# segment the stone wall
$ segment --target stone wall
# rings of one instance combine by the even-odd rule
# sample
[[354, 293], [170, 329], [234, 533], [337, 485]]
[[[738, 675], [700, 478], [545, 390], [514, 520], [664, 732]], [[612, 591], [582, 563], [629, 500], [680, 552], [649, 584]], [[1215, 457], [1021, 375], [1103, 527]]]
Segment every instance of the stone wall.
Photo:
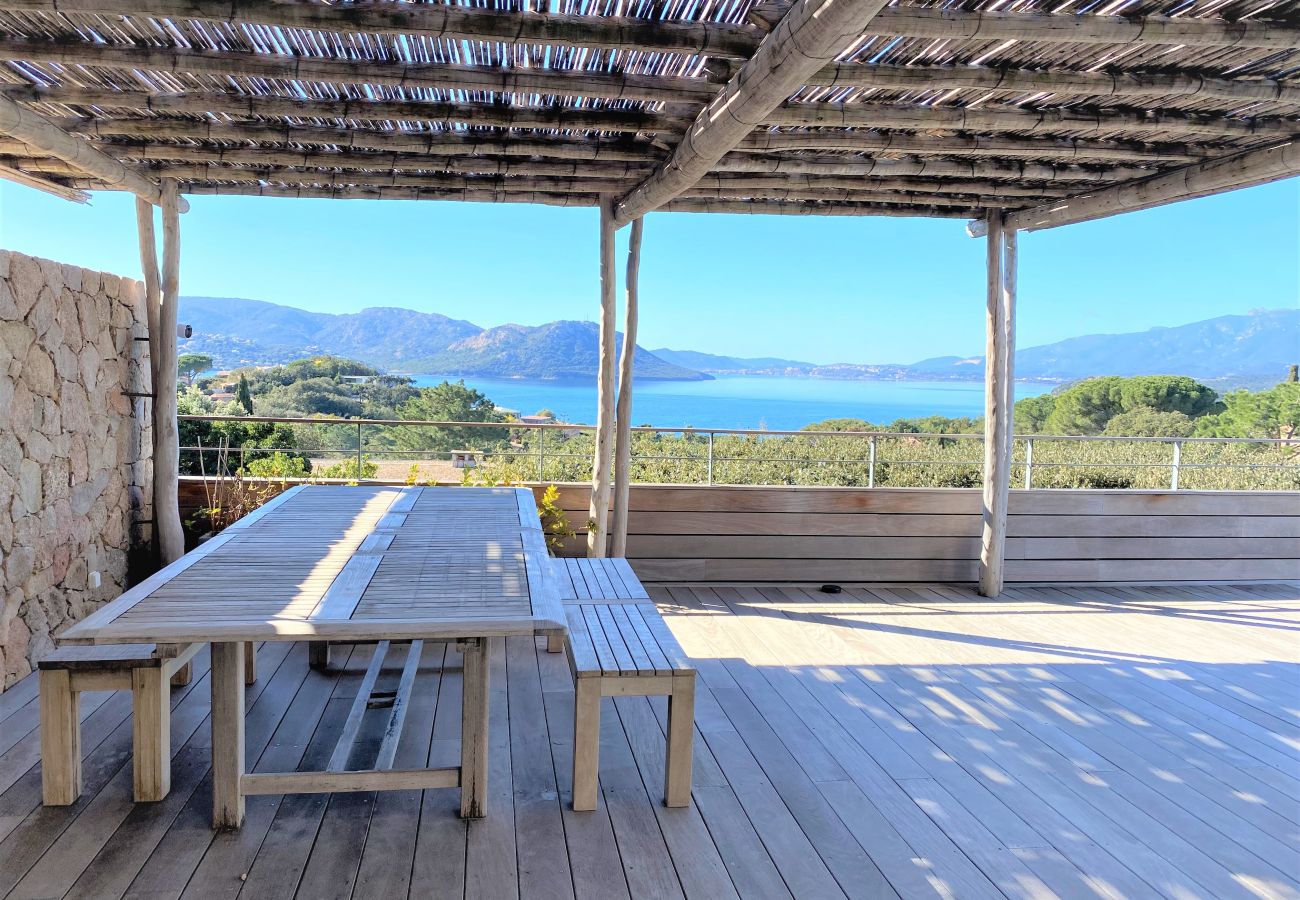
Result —
[[6, 687], [29, 672], [38, 658], [53, 647], [52, 636], [125, 589], [131, 557], [147, 540], [150, 514], [151, 444], [148, 400], [130, 395], [149, 391], [147, 340], [144, 293], [140, 282], [0, 250], [0, 416], [7, 421], [0, 431], [0, 564], [5, 598], [0, 617], [0, 687]]

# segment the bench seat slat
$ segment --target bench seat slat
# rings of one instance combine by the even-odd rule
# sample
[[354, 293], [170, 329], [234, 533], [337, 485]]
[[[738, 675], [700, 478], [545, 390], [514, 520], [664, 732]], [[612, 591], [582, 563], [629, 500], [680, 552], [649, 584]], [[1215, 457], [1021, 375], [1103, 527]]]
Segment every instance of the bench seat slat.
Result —
[[635, 667], [621, 631], [614, 620], [611, 606], [602, 604], [588, 607], [595, 610], [601, 625], [604, 629], [606, 639], [612, 651], [613, 659], [611, 674], [621, 674], [627, 671], [634, 671]]
[[585, 676], [599, 672], [599, 663], [591, 636], [588, 631], [581, 607], [571, 606], [565, 608], [567, 622], [569, 630], [567, 642], [574, 674], [580, 676]]
[[156, 644], [121, 644], [117, 645], [83, 646], [65, 646], [52, 651], [39, 661], [38, 668], [45, 670], [65, 670], [86, 671], [129, 668], [156, 668], [166, 662], [168, 657], [156, 655]]

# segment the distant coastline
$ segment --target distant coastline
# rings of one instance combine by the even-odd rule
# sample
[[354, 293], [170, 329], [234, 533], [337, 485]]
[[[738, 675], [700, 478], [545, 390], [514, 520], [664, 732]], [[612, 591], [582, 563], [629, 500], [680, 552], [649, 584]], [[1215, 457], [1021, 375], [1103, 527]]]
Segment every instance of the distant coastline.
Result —
[[[211, 355], [219, 368], [277, 364], [314, 355], [343, 356], [392, 373], [449, 372], [465, 378], [513, 379], [561, 384], [595, 380], [600, 358], [600, 330], [593, 322], [559, 321], [536, 326], [509, 324], [487, 328], [439, 314], [394, 307], [375, 307], [348, 314], [319, 313], [267, 302], [233, 298], [182, 297], [181, 315], [195, 330], [181, 351]], [[1101, 375], [1185, 374], [1219, 390], [1271, 386], [1295, 359], [1300, 339], [1300, 309], [1279, 309], [1219, 317], [1183, 325], [1122, 334], [1092, 334], [1016, 351], [1015, 371], [1021, 384], [1059, 385]], [[639, 383], [699, 383], [723, 376], [870, 383], [975, 383], [983, 381], [983, 358], [978, 356], [937, 356], [910, 363], [818, 363], [774, 357], [733, 357], [699, 351], [636, 347], [635, 372]]]

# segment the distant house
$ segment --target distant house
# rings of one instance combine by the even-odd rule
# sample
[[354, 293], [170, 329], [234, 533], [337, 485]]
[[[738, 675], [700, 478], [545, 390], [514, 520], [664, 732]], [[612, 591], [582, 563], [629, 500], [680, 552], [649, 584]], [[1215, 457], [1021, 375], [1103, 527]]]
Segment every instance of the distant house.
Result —
[[556, 421], [555, 417], [550, 415], [520, 415], [517, 420], [522, 424], [528, 425], [545, 424], [550, 424]]
[[223, 403], [233, 401], [237, 398], [234, 391], [222, 390], [211, 393], [208, 397], [215, 403]]
[[345, 375], [340, 377], [343, 382], [353, 384], [365, 384], [377, 377], [373, 375]]

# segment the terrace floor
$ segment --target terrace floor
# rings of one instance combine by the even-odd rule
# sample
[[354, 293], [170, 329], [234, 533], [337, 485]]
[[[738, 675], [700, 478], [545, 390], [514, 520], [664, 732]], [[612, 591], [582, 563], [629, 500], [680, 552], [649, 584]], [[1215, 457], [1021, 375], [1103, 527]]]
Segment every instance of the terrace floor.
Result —
[[[594, 814], [568, 810], [572, 691], [565, 662], [522, 639], [494, 646], [490, 817], [467, 825], [456, 816], [456, 791], [249, 798], [247, 825], [237, 834], [210, 831], [207, 677], [174, 692], [174, 789], [164, 803], [131, 804], [129, 695], [89, 694], [83, 698], [86, 791], [74, 807], [41, 809], [35, 678], [0, 695], [0, 897], [398, 897], [549, 898], [902, 897], [1296, 897], [1300, 883], [1300, 584], [1189, 587], [1019, 588], [991, 603], [962, 586], [851, 589], [829, 596], [793, 586], [657, 587], [651, 591], [701, 672], [694, 806], [674, 811], [661, 806], [662, 700], [606, 699], [602, 744], [602, 804]], [[261, 770], [322, 766], [340, 730], [370, 648], [355, 648], [342, 674], [311, 672], [303, 644], [262, 647], [258, 682], [248, 693], [248, 759]], [[459, 660], [442, 645], [430, 645], [397, 763], [452, 764], [457, 749]]]

